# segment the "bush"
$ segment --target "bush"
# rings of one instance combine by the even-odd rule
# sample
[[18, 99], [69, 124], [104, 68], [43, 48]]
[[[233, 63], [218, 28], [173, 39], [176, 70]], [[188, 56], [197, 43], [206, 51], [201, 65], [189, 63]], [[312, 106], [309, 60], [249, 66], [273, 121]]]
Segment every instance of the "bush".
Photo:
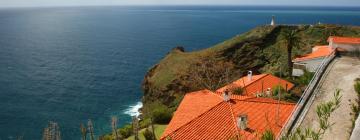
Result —
[[276, 86], [274, 86], [273, 89], [273, 96], [277, 96], [280, 92], [281, 90], [281, 94], [285, 94], [286, 92], [284, 88], [282, 86], [278, 85]]
[[122, 137], [126, 138], [132, 135], [133, 131], [132, 125], [130, 124], [128, 124], [122, 127], [123, 128], [118, 129], [118, 131], [121, 135]]
[[160, 107], [154, 109], [152, 112], [153, 119], [154, 123], [161, 124], [168, 124], [170, 121], [172, 117], [172, 111], [166, 107], [164, 107], [160, 106]]
[[312, 79], [314, 75], [314, 74], [315, 73], [306, 71], [305, 70], [304, 75], [300, 76], [297, 80], [297, 83], [301, 85], [308, 85]]
[[274, 133], [270, 130], [266, 130], [261, 137], [261, 140], [275, 140], [275, 136]]
[[144, 138], [145, 136], [145, 140], [155, 140], [155, 138], [152, 131], [151, 132], [148, 128], [146, 129], [145, 130], [143, 133]]
[[360, 94], [360, 81], [356, 81], [354, 85], [354, 88], [357, 93]]
[[232, 91], [233, 94], [238, 95], [242, 95], [243, 91], [243, 88], [241, 87], [236, 87], [238, 88], [233, 88]]

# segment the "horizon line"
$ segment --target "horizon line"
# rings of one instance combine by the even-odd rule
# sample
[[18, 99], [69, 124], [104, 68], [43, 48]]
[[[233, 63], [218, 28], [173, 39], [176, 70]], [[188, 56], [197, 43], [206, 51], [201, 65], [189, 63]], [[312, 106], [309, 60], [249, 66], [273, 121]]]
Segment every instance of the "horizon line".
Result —
[[209, 7], [294, 7], [305, 8], [307, 7], [316, 8], [360, 8], [360, 4], [359, 6], [347, 5], [321, 5], [261, 5], [263, 4], [255, 5], [243, 5], [239, 4], [235, 5], [225, 4], [127, 4], [109, 5], [105, 5], [107, 4], [101, 5], [94, 5], [90, 4], [88, 5], [51, 5], [31, 6], [0, 6], [0, 8], [57, 8], [76, 7], [152, 7], [156, 6], [163, 7], [177, 7], [185, 6], [183, 7], [190, 6]]

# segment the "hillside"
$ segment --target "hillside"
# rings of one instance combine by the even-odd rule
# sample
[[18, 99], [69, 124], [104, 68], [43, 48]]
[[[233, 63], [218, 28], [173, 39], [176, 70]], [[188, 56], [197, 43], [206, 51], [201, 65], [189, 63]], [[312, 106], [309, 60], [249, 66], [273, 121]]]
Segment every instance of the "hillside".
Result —
[[255, 73], [271, 73], [277, 75], [280, 73], [280, 69], [284, 69], [287, 67], [286, 54], [286, 49], [281, 38], [281, 34], [288, 30], [296, 30], [303, 43], [298, 48], [294, 48], [292, 57], [310, 52], [312, 46], [316, 45], [327, 44], [326, 40], [330, 35], [349, 36], [360, 36], [360, 27], [349, 26], [331, 25], [319, 24], [321, 25], [275, 26], [261, 26], [253, 29], [248, 32], [241, 34], [214, 46], [203, 50], [192, 52], [185, 52], [183, 48], [179, 47], [173, 49], [157, 64], [149, 70], [145, 77], [142, 85], [144, 92], [143, 102], [144, 104], [143, 111], [145, 114], [159, 105], [168, 107], [171, 111], [175, 110], [185, 93], [192, 91], [201, 89], [202, 88], [186, 81], [186, 77], [192, 76], [186, 73], [197, 63], [211, 59], [220, 62], [225, 62], [233, 64], [235, 68], [231, 69], [231, 80], [235, 80], [244, 75], [246, 71], [251, 70]]

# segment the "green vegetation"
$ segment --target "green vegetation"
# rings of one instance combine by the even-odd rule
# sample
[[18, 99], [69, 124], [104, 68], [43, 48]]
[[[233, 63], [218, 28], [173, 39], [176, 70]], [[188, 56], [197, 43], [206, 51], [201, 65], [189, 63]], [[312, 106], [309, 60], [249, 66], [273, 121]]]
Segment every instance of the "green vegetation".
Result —
[[[320, 25], [278, 26], [262, 26], [240, 35], [238, 35], [228, 40], [206, 49], [192, 52], [185, 52], [180, 48], [174, 49], [170, 52], [157, 64], [151, 68], [145, 77], [143, 82], [144, 96], [143, 101], [145, 110], [151, 110], [153, 103], [162, 104], [168, 107], [170, 111], [174, 111], [180, 102], [185, 93], [202, 89], [205, 87], [190, 82], [192, 74], [189, 72], [197, 64], [210, 59], [215, 62], [212, 64], [223, 63], [231, 64], [234, 68], [228, 70], [231, 75], [227, 80], [222, 80], [214, 89], [220, 87], [226, 83], [233, 81], [243, 76], [248, 70], [252, 70], [254, 74], [261, 73], [269, 73], [277, 75], [282, 75], [283, 77], [291, 80], [290, 73], [280, 74], [286, 70], [290, 70], [292, 66], [289, 62], [289, 58], [294, 58], [295, 56], [302, 55], [311, 51], [312, 46], [326, 44], [327, 38], [331, 35], [339, 35], [356, 37], [360, 35], [360, 27], [346, 26], [319, 24]], [[308, 73], [303, 77], [298, 80], [291, 81], [298, 85], [307, 84], [312, 74]], [[302, 92], [301, 90], [295, 90], [295, 95], [300, 96]], [[216, 74], [208, 80], [219, 79]]]
[[232, 93], [236, 95], [242, 95], [242, 94], [244, 90], [242, 87], [237, 87], [232, 89]]
[[260, 139], [263, 140], [275, 140], [276, 137], [275, 137], [274, 133], [270, 130], [266, 130], [262, 135]]
[[[156, 137], [157, 138], [159, 139], [164, 131], [165, 131], [165, 129], [167, 125], [154, 125], [155, 129], [155, 133]], [[143, 134], [144, 134], [144, 133], [146, 129], [146, 128], [143, 129], [138, 132], [142, 135], [139, 135], [139, 139], [142, 140], [146, 140], [146, 139]], [[134, 136], [129, 136], [131, 137], [127, 138], [127, 140], [134, 140]], [[152, 130], [148, 130], [150, 131]], [[151, 133], [153, 132], [149, 132]]]
[[309, 84], [312, 79], [314, 75], [314, 74], [315, 73], [306, 71], [303, 73], [305, 74], [296, 79], [296, 82], [301, 85], [305, 85], [304, 86]]
[[351, 107], [352, 113], [350, 115], [352, 116], [351, 120], [352, 124], [352, 128], [351, 126], [349, 133], [351, 134], [353, 130], [353, 129], [355, 126], [355, 122], [358, 117], [359, 117], [360, 111], [360, 79], [358, 78], [353, 82], [355, 82], [354, 87], [354, 89], [357, 94], [357, 99], [355, 99], [355, 103], [351, 103]]
[[282, 32], [281, 36], [282, 40], [284, 43], [286, 47], [287, 51], [287, 56], [288, 76], [291, 77], [292, 77], [293, 64], [292, 60], [292, 56], [293, 48], [295, 48], [299, 47], [301, 43], [301, 39], [297, 33], [299, 31], [296, 29], [294, 30], [287, 30], [283, 32]]
[[149, 128], [146, 128], [144, 132], [142, 133], [145, 139], [146, 140], [156, 140], [155, 136], [153, 135], [152, 131], [149, 130]]
[[354, 87], [355, 91], [359, 94], [360, 94], [360, 81], [358, 78], [355, 82]]
[[306, 128], [304, 129], [298, 128], [295, 133], [289, 135], [282, 138], [280, 139], [285, 140], [303, 140], [307, 139], [314, 140], [320, 140], [327, 130], [331, 128], [331, 127], [334, 123], [329, 121], [329, 119], [332, 113], [338, 108], [339, 108], [342, 96], [341, 97], [340, 90], [337, 89], [334, 93], [334, 98], [330, 101], [321, 104], [317, 106], [316, 111], [319, 122], [319, 129], [315, 130], [311, 128]]

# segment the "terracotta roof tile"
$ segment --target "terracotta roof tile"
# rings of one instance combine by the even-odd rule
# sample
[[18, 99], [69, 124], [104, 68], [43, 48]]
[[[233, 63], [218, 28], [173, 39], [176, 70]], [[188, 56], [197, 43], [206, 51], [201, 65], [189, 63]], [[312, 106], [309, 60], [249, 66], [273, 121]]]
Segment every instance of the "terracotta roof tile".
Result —
[[243, 95], [248, 96], [255, 96], [257, 92], [258, 93], [266, 91], [269, 88], [273, 89], [272, 88], [278, 85], [280, 85], [285, 89], [289, 90], [293, 88], [294, 86], [295, 85], [287, 81], [277, 77], [270, 74], [262, 74], [258, 75], [253, 75], [251, 81], [248, 80], [247, 76], [243, 77], [238, 80], [237, 80], [232, 83], [221, 88], [216, 91], [216, 93], [220, 94], [224, 92], [227, 89], [231, 91], [231, 89], [238, 87], [242, 87], [243, 89]]
[[[202, 91], [198, 91], [186, 94], [186, 95], [180, 104], [171, 121], [169, 126], [165, 129], [164, 134], [165, 135], [169, 134], [169, 133], [174, 131], [180, 127], [186, 124], [195, 118], [199, 116], [215, 106], [223, 101], [222, 97], [219, 96], [208, 90], [200, 90]], [[203, 99], [204, 100], [199, 100], [199, 99]]]
[[324, 57], [331, 55], [334, 51], [334, 49], [328, 46], [317, 46], [313, 48], [314, 51], [312, 53], [308, 54], [305, 55], [297, 58], [293, 60], [295, 62], [308, 60], [313, 59]]
[[328, 38], [328, 42], [330, 42], [331, 39], [334, 43], [338, 43], [353, 44], [360, 44], [360, 38], [352, 37], [344, 37], [332, 36]]
[[[174, 124], [174, 119], [186, 119], [184, 118], [179, 118], [178, 114], [185, 113], [192, 113], [187, 111], [188, 109], [182, 106], [186, 104], [181, 103], [178, 110], [173, 119], [168, 125], [167, 132], [162, 135], [161, 139], [165, 139], [169, 137], [173, 140], [180, 140], [201, 139], [205, 140], [214, 139], [218, 139], [222, 140], [239, 137], [242, 139], [258, 139], [264, 131], [268, 129], [272, 130], [275, 135], [278, 136], [282, 127], [284, 126], [286, 121], [295, 107], [295, 104], [283, 102], [279, 102], [275, 100], [267, 98], [246, 97], [244, 96], [234, 95], [229, 102], [223, 101], [209, 109], [200, 115], [189, 115], [192, 116], [198, 116], [185, 124], [172, 131], [168, 128], [172, 128]], [[248, 129], [242, 130], [237, 127], [237, 116], [242, 114], [248, 115]], [[183, 102], [192, 102], [196, 104], [195, 102], [201, 102], [209, 97], [212, 98], [217, 94], [203, 94], [203, 96], [195, 96], [199, 99], [191, 98], [184, 98]], [[279, 112], [278, 117], [276, 114]]]

